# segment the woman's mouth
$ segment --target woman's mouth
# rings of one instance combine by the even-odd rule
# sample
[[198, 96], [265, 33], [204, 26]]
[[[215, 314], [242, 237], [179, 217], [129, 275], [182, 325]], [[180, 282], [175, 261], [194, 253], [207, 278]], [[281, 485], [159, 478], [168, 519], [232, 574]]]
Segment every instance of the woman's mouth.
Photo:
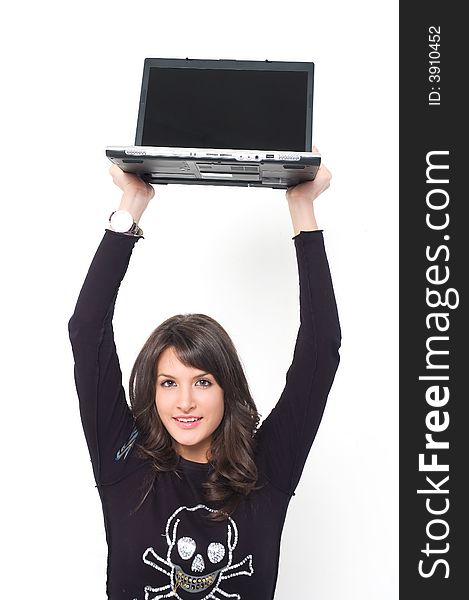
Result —
[[203, 417], [172, 417], [173, 421], [180, 427], [183, 429], [192, 429], [198, 426]]

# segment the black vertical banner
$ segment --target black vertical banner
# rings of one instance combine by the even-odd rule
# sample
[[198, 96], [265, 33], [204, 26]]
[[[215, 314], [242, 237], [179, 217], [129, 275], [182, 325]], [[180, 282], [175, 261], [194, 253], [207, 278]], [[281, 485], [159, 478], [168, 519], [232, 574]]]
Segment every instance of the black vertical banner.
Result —
[[468, 86], [467, 49], [468, 31], [462, 12], [463, 3], [430, 1], [419, 5], [400, 2], [400, 380], [400, 600], [454, 600], [469, 596], [469, 502], [465, 492], [469, 478], [469, 383], [469, 370], [467, 292], [469, 269], [469, 199], [464, 180], [469, 177], [469, 144], [462, 141], [469, 128], [463, 104]]

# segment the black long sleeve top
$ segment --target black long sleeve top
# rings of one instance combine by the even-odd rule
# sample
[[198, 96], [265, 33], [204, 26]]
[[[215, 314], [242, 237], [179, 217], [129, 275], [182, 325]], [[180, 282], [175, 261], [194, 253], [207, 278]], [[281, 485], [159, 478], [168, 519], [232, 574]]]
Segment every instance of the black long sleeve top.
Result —
[[273, 600], [277, 578], [281, 535], [289, 502], [295, 491], [320, 422], [339, 361], [340, 329], [332, 284], [321, 231], [302, 231], [294, 237], [299, 275], [300, 299], [300, 325], [292, 361], [280, 399], [256, 432], [257, 443], [256, 460], [261, 488], [246, 497], [226, 522], [208, 522], [205, 517], [213, 509], [204, 498], [201, 486], [212, 466], [180, 458], [182, 477], [171, 471], [158, 475], [157, 483], [139, 510], [134, 511], [141, 498], [142, 483], [151, 469], [150, 459], [139, 458], [134, 450], [138, 433], [125, 394], [113, 333], [112, 321], [117, 294], [127, 269], [134, 244], [139, 238], [106, 230], [90, 266], [69, 324], [69, 332], [75, 363], [75, 379], [83, 427], [102, 504], [108, 548], [106, 595], [112, 600], [156, 600], [167, 598], [190, 600]]

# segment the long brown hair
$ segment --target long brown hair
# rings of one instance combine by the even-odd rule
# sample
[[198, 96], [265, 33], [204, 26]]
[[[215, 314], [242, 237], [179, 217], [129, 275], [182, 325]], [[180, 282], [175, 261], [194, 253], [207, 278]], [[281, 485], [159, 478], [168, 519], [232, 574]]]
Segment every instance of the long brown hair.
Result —
[[152, 480], [138, 508], [143, 504], [159, 473], [166, 471], [178, 471], [179, 457], [173, 446], [173, 439], [163, 424], [156, 409], [156, 376], [159, 357], [166, 348], [172, 347], [180, 361], [185, 365], [211, 373], [224, 392], [224, 417], [212, 436], [210, 451], [210, 463], [213, 468], [203, 486], [206, 500], [220, 504], [219, 512], [211, 513], [211, 519], [219, 521], [225, 519], [234, 512], [241, 499], [255, 489], [258, 476], [257, 468], [254, 461], [255, 447], [255, 432], [259, 424], [260, 416], [250, 393], [246, 378], [233, 342], [223, 327], [211, 317], [198, 313], [176, 315], [164, 321], [151, 334], [137, 357], [130, 376], [129, 397], [139, 435], [137, 447], [140, 457], [152, 458], [153, 470]]

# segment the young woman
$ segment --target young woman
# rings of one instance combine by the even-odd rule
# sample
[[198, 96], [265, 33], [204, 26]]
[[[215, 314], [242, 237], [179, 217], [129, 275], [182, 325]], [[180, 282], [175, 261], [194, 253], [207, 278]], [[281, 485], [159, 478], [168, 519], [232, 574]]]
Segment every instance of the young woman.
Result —
[[[292, 363], [286, 375], [286, 385], [278, 402], [259, 427], [259, 417], [235, 349], [225, 329], [205, 314], [178, 315], [166, 320], [149, 336], [132, 369], [129, 392], [130, 408], [127, 403], [113, 337], [112, 319], [118, 290], [126, 272], [134, 244], [143, 236], [138, 223], [154, 193], [153, 187], [113, 166], [110, 174], [123, 193], [119, 208], [97, 249], [69, 323], [81, 417], [103, 510], [108, 548], [107, 595], [112, 600], [158, 600], [164, 598], [191, 600], [272, 600], [276, 584], [281, 534], [287, 511], [318, 428], [339, 361], [340, 329], [322, 233], [317, 227], [313, 207], [314, 199], [329, 186], [330, 174], [325, 166], [320, 167], [316, 179], [290, 188], [286, 193], [292, 223], [299, 274], [300, 302], [300, 325]], [[129, 218], [129, 224], [120, 227], [118, 217]]]

